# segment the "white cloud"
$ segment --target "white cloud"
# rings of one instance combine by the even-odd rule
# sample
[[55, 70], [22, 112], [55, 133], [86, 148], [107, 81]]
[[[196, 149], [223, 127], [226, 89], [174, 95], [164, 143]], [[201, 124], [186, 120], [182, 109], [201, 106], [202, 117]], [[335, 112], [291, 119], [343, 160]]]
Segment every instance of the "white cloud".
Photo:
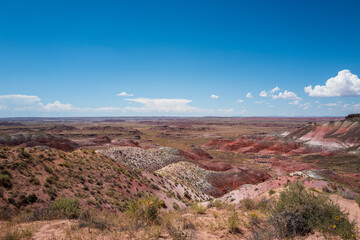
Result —
[[273, 94], [280, 91], [280, 88], [276, 86], [276, 87], [267, 92], [266, 90], [261, 91], [259, 95], [261, 97], [272, 97], [273, 101], [275, 99], [280, 99], [297, 100], [301, 100], [301, 98], [300, 98], [293, 92], [286, 90], [284, 92], [280, 92], [277, 94]]
[[237, 99], [236, 102], [237, 103], [243, 103], [245, 101], [241, 99]]
[[130, 97], [134, 95], [135, 94], [129, 94], [125, 92], [120, 92], [122, 93], [117, 94], [117, 96], [125, 96]]
[[344, 104], [343, 107], [345, 109], [349, 107], [351, 105], [349, 104]]
[[281, 90], [280, 89], [277, 85], [276, 87], [271, 90], [270, 89], [270, 93], [274, 93]]
[[7, 106], [8, 105], [30, 105], [41, 101], [41, 99], [40, 98], [36, 96], [26, 95], [0, 95], [0, 103], [1, 103]]
[[322, 104], [329, 107], [335, 107], [339, 105], [336, 103], [328, 103], [326, 104]]
[[300, 98], [293, 92], [285, 90], [284, 92], [279, 92], [279, 94], [277, 95], [272, 95], [271, 97], [274, 99], [282, 99], [297, 100], [301, 100], [301, 98]]
[[257, 104], [261, 104], [265, 102], [263, 101], [256, 101], [253, 103]]
[[213, 99], [218, 99], [219, 97], [219, 96], [212, 94], [210, 97]]
[[303, 90], [310, 95], [308, 96], [317, 97], [341, 97], [360, 96], [360, 80], [357, 75], [352, 74], [350, 71], [345, 69], [339, 72], [337, 76], [331, 78], [326, 81], [325, 85], [322, 86], [317, 84], [314, 88], [310, 85]]
[[250, 93], [252, 92], [250, 92], [246, 94], [246, 98], [253, 98], [252, 94]]
[[294, 105], [298, 105], [299, 104], [299, 100], [294, 100], [296, 101], [289, 102], [289, 104]]
[[305, 110], [311, 107], [312, 105], [309, 103], [304, 103], [306, 104], [302, 104], [301, 107]]
[[126, 107], [125, 109], [127, 110], [139, 112], [197, 112], [201, 109], [187, 105], [192, 102], [192, 100], [184, 99], [162, 99], [140, 98], [136, 98], [134, 99], [125, 99], [128, 101], [142, 104], [144, 106], [140, 107]]
[[355, 110], [360, 110], [360, 103], [356, 104], [351, 107]]
[[234, 109], [232, 108], [228, 109], [217, 109], [216, 111], [220, 113], [227, 114], [233, 114], [234, 113]]
[[43, 109], [47, 111], [69, 111], [76, 110], [76, 108], [71, 104], [63, 104], [59, 101], [55, 101], [54, 103], [49, 103], [43, 106]]
[[267, 97], [268, 95], [268, 93], [264, 90], [260, 92], [259, 96], [262, 97]]

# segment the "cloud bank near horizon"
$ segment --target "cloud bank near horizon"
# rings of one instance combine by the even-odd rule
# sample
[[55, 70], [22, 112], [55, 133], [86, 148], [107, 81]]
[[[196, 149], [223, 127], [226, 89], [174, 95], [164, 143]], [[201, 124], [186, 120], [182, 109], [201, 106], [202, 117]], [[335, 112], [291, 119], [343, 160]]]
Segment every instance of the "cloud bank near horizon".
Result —
[[[336, 77], [328, 79], [324, 85], [309, 86], [304, 88], [305, 93], [307, 93], [308, 97], [303, 98], [293, 91], [283, 90], [278, 86], [265, 90], [260, 91], [258, 95], [254, 95], [250, 92], [243, 92], [245, 99], [237, 98], [231, 98], [226, 95], [220, 99], [218, 95], [212, 94], [207, 95], [207, 99], [203, 97], [202, 107], [199, 107], [199, 100], [195, 104], [192, 99], [182, 98], [159, 98], [131, 97], [135, 95], [124, 91], [114, 95], [123, 97], [109, 106], [92, 107], [92, 106], [79, 107], [69, 103], [64, 103], [59, 100], [48, 102], [44, 102], [39, 96], [33, 95], [18, 94], [8, 95], [0, 95], [0, 117], [10, 113], [16, 113], [32, 114], [35, 116], [39, 114], [46, 114], [50, 115], [57, 113], [58, 115], [63, 113], [74, 114], [80, 113], [83, 115], [134, 115], [138, 114], [155, 115], [183, 115], [206, 116], [212, 115], [217, 116], [231, 116], [249, 114], [255, 108], [263, 112], [270, 108], [273, 109], [266, 114], [282, 113], [287, 111], [284, 109], [291, 106], [290, 110], [299, 113], [296, 109], [307, 110], [301, 113], [311, 115], [312, 112], [316, 112], [322, 109], [327, 111], [330, 115], [337, 112], [343, 114], [347, 114], [344, 112], [360, 111], [360, 103], [353, 99], [347, 98], [348, 97], [360, 96], [360, 79], [349, 71], [345, 69], [339, 72]], [[335, 100], [324, 102], [324, 97], [344, 97], [343, 101]]]

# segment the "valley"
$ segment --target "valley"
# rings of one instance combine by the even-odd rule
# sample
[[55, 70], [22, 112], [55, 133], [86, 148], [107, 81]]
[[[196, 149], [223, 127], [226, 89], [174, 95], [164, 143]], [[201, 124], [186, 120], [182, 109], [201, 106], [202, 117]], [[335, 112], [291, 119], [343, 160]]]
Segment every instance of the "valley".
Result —
[[[163, 117], [85, 118], [9, 118], [0, 120], [0, 211], [2, 234], [11, 234], [19, 229], [31, 231], [30, 239], [48, 239], [52, 233], [58, 239], [80, 239], [83, 229], [77, 226], [87, 221], [89, 231], [101, 235], [103, 239], [218, 239], [271, 239], [273, 238], [256, 238], [257, 231], [264, 231], [268, 216], [263, 206], [275, 202], [280, 193], [293, 183], [301, 182], [308, 191], [328, 196], [338, 202], [344, 211], [350, 211], [350, 220], [357, 220], [360, 209], [356, 202], [360, 200], [360, 125], [358, 117], [351, 115], [345, 118], [228, 118], [209, 117], [197, 118]], [[162, 223], [151, 224], [147, 221], [140, 224], [139, 219], [130, 227], [125, 220], [134, 220], [128, 211], [145, 203], [151, 206], [155, 203], [162, 215]], [[228, 214], [235, 213], [241, 215], [241, 227], [228, 230]], [[67, 211], [58, 211], [53, 207], [60, 202], [64, 204], [76, 204], [76, 212], [69, 215]], [[49, 224], [60, 225], [60, 229], [42, 232]], [[317, 231], [307, 235], [308, 239], [318, 239], [321, 232]], [[211, 221], [217, 213], [219, 219], [212, 224], [222, 223], [218, 226], [201, 223]], [[92, 223], [84, 214], [99, 217]], [[93, 224], [97, 221], [104, 223], [104, 230]], [[183, 227], [184, 221], [194, 225], [189, 228]], [[149, 236], [158, 231], [159, 236]], [[6, 223], [13, 225], [7, 230]], [[359, 220], [354, 226], [360, 227]], [[255, 205], [248, 208], [247, 204]]]

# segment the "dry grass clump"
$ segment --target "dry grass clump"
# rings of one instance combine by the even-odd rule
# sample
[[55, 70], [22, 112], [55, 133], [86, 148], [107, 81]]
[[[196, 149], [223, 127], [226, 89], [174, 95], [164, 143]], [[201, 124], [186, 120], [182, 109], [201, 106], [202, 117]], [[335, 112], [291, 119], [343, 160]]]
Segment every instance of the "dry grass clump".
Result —
[[205, 214], [205, 213], [207, 209], [206, 207], [200, 204], [195, 202], [196, 203], [192, 203], [190, 206], [190, 211], [197, 214]]
[[16, 240], [27, 239], [31, 239], [33, 235], [33, 232], [28, 229], [23, 230], [19, 230], [16, 229], [14, 230], [5, 231], [7, 232], [1, 238], [1, 240]]
[[140, 227], [146, 225], [148, 225], [159, 222], [159, 210], [162, 206], [162, 204], [157, 197], [146, 196], [144, 197], [139, 199], [133, 200], [128, 203], [128, 207], [125, 213], [128, 217], [130, 221], [135, 225], [133, 226]]
[[228, 228], [230, 233], [236, 234], [241, 233], [240, 228], [239, 230], [240, 220], [238, 214], [235, 209], [234, 209], [230, 215], [228, 219]]

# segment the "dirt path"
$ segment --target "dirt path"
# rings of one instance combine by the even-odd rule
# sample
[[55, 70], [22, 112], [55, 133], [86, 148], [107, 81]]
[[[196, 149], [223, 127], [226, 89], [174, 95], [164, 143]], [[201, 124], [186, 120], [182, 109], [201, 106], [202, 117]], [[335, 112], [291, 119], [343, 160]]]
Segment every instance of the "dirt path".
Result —
[[73, 221], [69, 220], [58, 220], [56, 221], [52, 221], [44, 223], [38, 230], [34, 232], [33, 239], [35, 240], [56, 239], [64, 239], [66, 236], [66, 230], [70, 228], [74, 223]]

